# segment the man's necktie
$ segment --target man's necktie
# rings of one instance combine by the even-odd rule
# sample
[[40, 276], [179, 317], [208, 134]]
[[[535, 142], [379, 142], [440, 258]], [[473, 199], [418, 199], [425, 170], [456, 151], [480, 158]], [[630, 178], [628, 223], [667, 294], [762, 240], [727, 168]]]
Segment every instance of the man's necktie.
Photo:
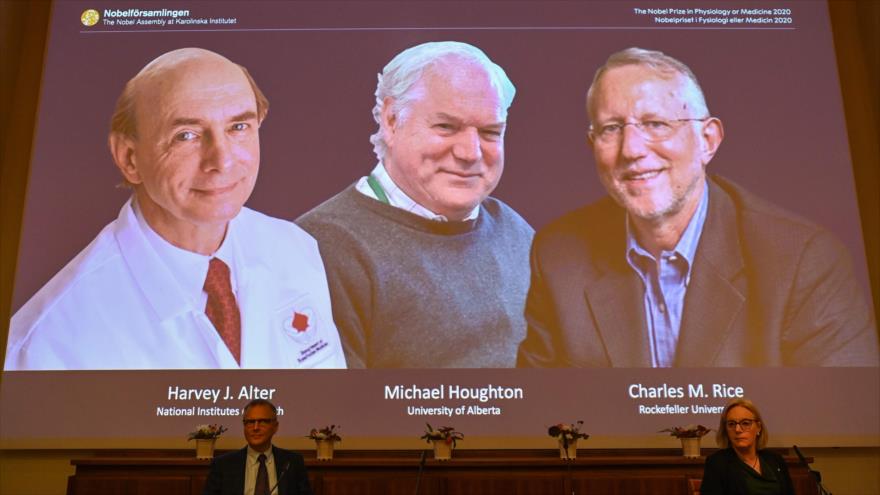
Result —
[[205, 312], [236, 360], [240, 365], [241, 329], [241, 322], [240, 313], [231, 286], [229, 267], [220, 258], [212, 258], [209, 263], [209, 268], [205, 282], [204, 289], [208, 296]]
[[254, 495], [269, 495], [269, 486], [268, 473], [266, 465], [266, 455], [261, 453], [258, 457], [259, 464], [254, 492]]

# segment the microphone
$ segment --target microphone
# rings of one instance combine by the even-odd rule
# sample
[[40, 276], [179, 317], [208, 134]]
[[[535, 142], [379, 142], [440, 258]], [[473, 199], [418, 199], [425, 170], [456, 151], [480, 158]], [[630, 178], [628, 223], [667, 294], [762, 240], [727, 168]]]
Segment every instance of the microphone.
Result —
[[276, 492], [279, 485], [288, 471], [289, 468], [292, 461], [288, 460], [282, 469], [280, 474], [273, 487], [269, 490], [269, 494], [271, 495]]
[[425, 465], [427, 452], [426, 450], [422, 450], [417, 477], [415, 490], [414, 495], [419, 495], [420, 485], [423, 469]]
[[831, 495], [831, 493], [826, 490], [822, 484], [821, 479], [821, 473], [812, 469], [808, 463], [805, 457], [797, 446], [793, 444], [793, 449], [794, 449], [801, 463], [807, 470], [811, 475], [817, 484], [819, 495]]
[[[814, 472], [809, 465], [805, 457], [800, 450], [795, 444], [793, 447], [802, 464], [808, 471], [813, 472]], [[821, 476], [818, 476], [819, 480], [817, 481], [821, 481]]]

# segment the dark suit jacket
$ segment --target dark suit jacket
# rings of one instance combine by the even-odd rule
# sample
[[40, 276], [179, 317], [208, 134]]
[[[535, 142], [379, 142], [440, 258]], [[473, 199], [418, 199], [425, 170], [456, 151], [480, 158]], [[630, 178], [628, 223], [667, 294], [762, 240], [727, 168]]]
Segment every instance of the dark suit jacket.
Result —
[[[203, 491], [203, 495], [241, 495], [244, 491], [245, 470], [247, 455], [247, 448], [245, 448], [216, 457], [212, 462], [208, 478]], [[273, 446], [273, 454], [276, 473], [276, 480], [280, 480], [277, 491], [272, 495], [313, 495], [308, 479], [302, 456], [293, 452]], [[281, 479], [282, 471], [288, 466], [286, 474]]]
[[[746, 468], [731, 447], [717, 451], [706, 458], [702, 482], [700, 488], [700, 495], [748, 495], [746, 484]], [[763, 450], [758, 452], [762, 471], [773, 470], [779, 481], [782, 495], [794, 495], [793, 485], [784, 459], [774, 452]]]
[[[757, 198], [730, 182], [714, 176], [709, 182], [709, 205], [686, 293], [674, 366], [698, 367], [749, 366], [879, 366], [876, 327], [844, 246], [825, 230]], [[559, 367], [651, 367], [642, 282], [625, 259], [625, 212], [609, 197], [565, 215], [538, 231], [531, 251], [531, 284], [526, 307], [528, 334], [518, 350], [518, 366]]]

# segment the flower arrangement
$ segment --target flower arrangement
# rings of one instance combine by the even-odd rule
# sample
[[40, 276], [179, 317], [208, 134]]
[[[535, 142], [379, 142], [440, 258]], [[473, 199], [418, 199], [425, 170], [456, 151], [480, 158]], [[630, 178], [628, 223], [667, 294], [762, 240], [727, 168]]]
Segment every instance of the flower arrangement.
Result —
[[704, 436], [712, 430], [702, 425], [692, 425], [694, 424], [681, 427], [676, 426], [674, 427], [664, 429], [659, 431], [660, 433], [669, 432], [671, 436], [678, 438], [699, 438]]
[[568, 448], [569, 443], [577, 440], [578, 439], [588, 439], [589, 435], [585, 433], [581, 433], [579, 429], [583, 426], [583, 421], [578, 421], [574, 424], [564, 424], [562, 423], [550, 426], [548, 429], [548, 435], [552, 437], [560, 439], [564, 448]]
[[317, 429], [311, 429], [310, 434], [305, 438], [309, 438], [318, 441], [322, 440], [337, 441], [341, 441], [342, 439], [337, 430], [341, 426], [337, 425], [330, 425], [323, 428]]
[[223, 432], [227, 431], [227, 428], [221, 425], [213, 424], [204, 424], [197, 426], [195, 431], [189, 433], [188, 440], [199, 439], [217, 439]]
[[429, 443], [433, 441], [442, 440], [447, 444], [451, 444], [455, 448], [457, 440], [463, 440], [464, 436], [462, 433], [455, 431], [453, 427], [445, 426], [439, 427], [435, 430], [430, 424], [426, 423], [427, 429], [421, 439], [425, 439]]

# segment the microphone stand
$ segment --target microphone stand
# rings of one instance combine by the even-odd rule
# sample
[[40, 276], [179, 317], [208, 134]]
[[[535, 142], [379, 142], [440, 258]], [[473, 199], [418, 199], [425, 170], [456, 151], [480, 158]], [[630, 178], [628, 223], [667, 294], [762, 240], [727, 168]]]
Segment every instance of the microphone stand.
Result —
[[277, 492], [276, 491], [282, 480], [288, 471], [291, 463], [289, 459], [284, 466], [273, 487], [269, 491], [270, 495]]
[[414, 495], [419, 495], [421, 478], [422, 478], [423, 469], [425, 465], [427, 452], [426, 450], [422, 450], [418, 471], [415, 490]]
[[563, 462], [565, 462], [567, 469], [567, 475], [571, 491], [571, 495], [575, 495], [575, 487], [573, 482], [572, 467], [572, 459], [567, 459]]
[[827, 491], [822, 484], [821, 479], [821, 473], [812, 469], [809, 465], [804, 456], [798, 447], [794, 444], [793, 448], [799, 458], [801, 463], [808, 471], [813, 478], [817, 485], [819, 495], [832, 495], [831, 492]]

